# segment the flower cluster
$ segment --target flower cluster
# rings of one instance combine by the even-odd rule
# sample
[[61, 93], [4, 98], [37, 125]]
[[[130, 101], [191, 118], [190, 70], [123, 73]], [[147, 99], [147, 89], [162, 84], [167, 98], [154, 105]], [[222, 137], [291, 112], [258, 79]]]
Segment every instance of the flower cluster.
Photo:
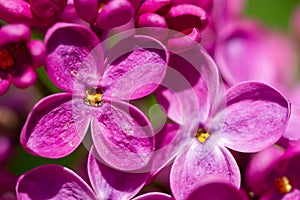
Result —
[[[147, 200], [177, 200], [262, 199], [267, 200], [300, 199], [299, 147], [300, 137], [298, 131], [300, 114], [297, 69], [297, 45], [284, 34], [271, 30], [257, 20], [246, 18], [243, 14], [246, 2], [242, 0], [225, 0], [221, 2], [209, 0], [30, 0], [0, 0], [0, 177], [0, 199], [34, 200], [38, 199]], [[300, 36], [300, 8], [291, 20], [296, 35]], [[20, 160], [18, 154], [24, 154], [26, 159]], [[17, 165], [18, 171], [10, 170]]]

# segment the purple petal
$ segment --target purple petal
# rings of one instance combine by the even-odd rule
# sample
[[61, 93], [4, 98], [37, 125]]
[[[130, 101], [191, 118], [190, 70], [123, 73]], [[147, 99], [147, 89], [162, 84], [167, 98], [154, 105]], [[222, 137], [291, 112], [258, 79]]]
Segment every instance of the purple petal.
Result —
[[155, 94], [159, 104], [161, 104], [167, 112], [168, 117], [177, 122], [180, 123], [189, 118], [193, 113], [197, 115], [198, 119], [203, 122], [207, 119], [210, 108], [218, 90], [219, 84], [219, 75], [215, 64], [204, 50], [198, 46], [195, 48], [185, 52], [181, 52], [171, 56], [168, 71], [166, 76], [162, 84], [163, 87], [159, 87]]
[[62, 166], [56, 165], [45, 165], [33, 169], [20, 176], [16, 188], [17, 196], [19, 200], [49, 199], [59, 199], [74, 200], [81, 199], [92, 200], [96, 200], [95, 194], [93, 192], [86, 182], [75, 173], [69, 169]]
[[[52, 81], [60, 88], [67, 91], [72, 92], [74, 82], [76, 79], [83, 82], [89, 82], [88, 80], [92, 77], [97, 76], [102, 73], [103, 56], [101, 47], [94, 49], [100, 43], [96, 35], [88, 28], [80, 25], [64, 23], [57, 23], [47, 31], [45, 38], [45, 42], [48, 54], [46, 60], [46, 71]], [[89, 54], [92, 50], [94, 48], [93, 53]], [[89, 56], [88, 61], [84, 60]]]
[[130, 21], [133, 17], [134, 11], [132, 6], [130, 2], [126, 0], [111, 0], [101, 9], [96, 20], [96, 26], [99, 28], [106, 29], [110, 29], [115, 27], [120, 26]]
[[88, 166], [89, 177], [92, 185], [97, 195], [101, 199], [130, 199], [138, 193], [144, 185], [148, 177], [149, 173], [132, 173], [124, 172], [117, 170], [111, 168], [105, 165], [99, 158], [99, 157], [93, 147], [89, 153]]
[[197, 200], [201, 199], [218, 200], [247, 200], [247, 196], [242, 193], [234, 186], [221, 180], [214, 180], [214, 181], [203, 184], [201, 184], [195, 188], [194, 189], [192, 193], [188, 196], [186, 200]]
[[121, 100], [135, 99], [143, 97], [154, 91], [162, 81], [165, 75], [167, 69], [168, 53], [162, 44], [152, 38], [144, 36], [137, 36], [133, 38], [126, 38], [112, 48], [109, 52], [107, 59], [108, 68], [104, 72], [100, 85], [104, 88], [105, 92], [106, 98], [123, 99]]
[[191, 32], [190, 33], [186, 35], [182, 34], [183, 35], [176, 36], [172, 38], [167, 41], [167, 46], [170, 51], [175, 52], [185, 51], [194, 48], [197, 43], [200, 43], [201, 39], [200, 31], [196, 28], [192, 28]]
[[80, 17], [84, 20], [90, 23], [94, 23], [97, 17], [99, 4], [98, 0], [74, 0], [74, 5], [77, 12]]
[[175, 30], [179, 32], [183, 32], [191, 30], [192, 28], [196, 28], [200, 31], [204, 29], [206, 26], [208, 22], [208, 18], [206, 12], [200, 7], [193, 5], [187, 4], [183, 4], [181, 5], [173, 6], [165, 16], [168, 24], [169, 28]]
[[0, 46], [3, 46], [4, 44], [13, 43], [17, 43], [21, 41], [29, 41], [31, 37], [31, 35], [30, 28], [27, 26], [23, 24], [8, 24], [6, 25], [1, 27], [0, 32], [0, 38], [1, 38], [0, 42]]
[[158, 192], [149, 192], [151, 193], [147, 193], [139, 196], [131, 200], [176, 200], [173, 197], [167, 194], [162, 193]]
[[279, 160], [283, 154], [284, 152], [278, 148], [273, 146], [269, 148], [260, 152], [253, 157], [249, 163], [246, 170], [245, 175], [245, 180], [247, 185], [254, 193], [258, 194], [262, 194], [265, 188], [266, 181], [271, 170], [274, 169]]
[[21, 134], [21, 142], [24, 148], [29, 152], [36, 155], [48, 158], [59, 158], [68, 155], [75, 150], [82, 140], [87, 130], [89, 122], [89, 118], [84, 111], [83, 104], [80, 99], [72, 99], [72, 94], [62, 93], [58, 93], [42, 99], [33, 109], [29, 115], [23, 128]]
[[254, 152], [259, 151], [268, 147], [275, 143], [283, 134], [286, 128], [290, 114], [290, 104], [283, 95], [273, 88], [262, 83], [256, 82], [243, 82], [231, 88], [227, 91], [226, 97], [225, 120], [221, 135], [223, 144], [231, 149], [243, 152]]
[[5, 21], [9, 23], [22, 23], [31, 24], [34, 17], [31, 12], [29, 3], [27, 1], [21, 0], [9, 0], [11, 1], [5, 0], [0, 0], [0, 10], [1, 10], [0, 14], [0, 18]]
[[289, 122], [286, 130], [283, 136], [284, 138], [288, 138], [289, 140], [296, 141], [300, 139], [300, 135], [298, 131], [300, 130], [300, 123], [299, 125], [300, 117], [300, 107], [297, 106], [293, 104], [291, 104], [291, 114]]
[[67, 0], [29, 0], [29, 1], [31, 8], [35, 15], [37, 15], [40, 20], [44, 22], [46, 22], [45, 21], [49, 23], [52, 22], [60, 16], [63, 12], [67, 4]]
[[164, 15], [170, 8], [172, 3], [172, 0], [148, 0], [144, 1], [139, 9], [139, 14], [146, 13], [156, 13]]
[[20, 88], [25, 88], [30, 86], [36, 81], [37, 77], [36, 73], [32, 68], [28, 68], [19, 76], [14, 76], [11, 78], [11, 82], [17, 87]]
[[195, 139], [181, 155], [177, 157], [173, 164], [171, 171], [170, 178], [171, 188], [175, 198], [181, 200], [186, 199], [188, 195], [196, 185], [198, 183], [203, 179], [210, 176], [217, 176], [221, 178], [238, 187], [240, 186], [240, 174], [239, 169], [233, 157], [227, 149], [222, 147], [215, 146], [211, 152], [201, 159], [201, 153], [199, 150], [201, 144], [197, 141]]
[[135, 170], [145, 166], [148, 162], [154, 149], [153, 132], [149, 121], [138, 109], [126, 103], [120, 102], [112, 102], [112, 104], [108, 103], [103, 103], [102, 108], [96, 111], [91, 123], [93, 141], [96, 149], [102, 159], [114, 168], [122, 170]]
[[45, 64], [46, 50], [45, 46], [43, 42], [39, 40], [32, 40], [27, 44], [30, 54], [32, 58], [32, 68], [33, 66], [35, 68], [40, 67]]

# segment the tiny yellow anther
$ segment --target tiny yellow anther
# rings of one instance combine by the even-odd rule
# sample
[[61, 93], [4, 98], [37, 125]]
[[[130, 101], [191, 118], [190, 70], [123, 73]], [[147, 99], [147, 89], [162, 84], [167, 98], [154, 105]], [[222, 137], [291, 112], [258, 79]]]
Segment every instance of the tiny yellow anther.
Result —
[[210, 135], [211, 134], [202, 128], [201, 128], [197, 130], [195, 134], [195, 136], [198, 140], [200, 143], [204, 143], [208, 138]]
[[283, 176], [283, 177], [275, 179], [274, 182], [278, 191], [280, 192], [278, 193], [285, 194], [291, 191], [292, 190], [292, 186], [290, 184], [289, 179], [285, 176]]
[[96, 106], [100, 106], [102, 105], [102, 101], [103, 91], [97, 88], [90, 88], [86, 90], [86, 92], [87, 96], [85, 100], [85, 104], [94, 106], [98, 107]]

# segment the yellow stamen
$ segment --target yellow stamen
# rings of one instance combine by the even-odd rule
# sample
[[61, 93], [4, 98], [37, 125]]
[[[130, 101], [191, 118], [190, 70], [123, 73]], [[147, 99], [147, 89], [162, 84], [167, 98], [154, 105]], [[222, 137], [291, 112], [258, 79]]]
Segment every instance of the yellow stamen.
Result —
[[100, 106], [102, 105], [102, 101], [103, 91], [97, 88], [90, 88], [86, 90], [86, 92], [87, 96], [85, 100], [85, 104], [94, 106], [98, 107], [96, 106]]
[[199, 128], [195, 134], [196, 139], [197, 138], [200, 143], [204, 143], [208, 138], [210, 135], [211, 134], [202, 128], [200, 128], [200, 130]]
[[291, 191], [292, 190], [292, 186], [290, 184], [289, 179], [285, 176], [283, 176], [283, 177], [275, 179], [274, 182], [278, 191], [280, 192], [278, 193], [285, 194]]

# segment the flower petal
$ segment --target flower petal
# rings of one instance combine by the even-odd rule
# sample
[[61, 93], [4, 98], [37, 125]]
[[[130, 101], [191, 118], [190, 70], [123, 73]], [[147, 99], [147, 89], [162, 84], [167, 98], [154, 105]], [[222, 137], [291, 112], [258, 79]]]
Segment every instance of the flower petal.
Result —
[[48, 54], [46, 58], [46, 65], [45, 67], [48, 75], [55, 84], [62, 89], [67, 91], [72, 92], [74, 82], [76, 79], [85, 83], [89, 81], [93, 77], [98, 76], [102, 73], [103, 57], [102, 49], [99, 47], [94, 49], [99, 43], [97, 36], [89, 29], [81, 25], [64, 23], [57, 23], [47, 31], [45, 38], [46, 49]]
[[196, 140], [192, 142], [192, 143], [181, 155], [176, 158], [174, 162], [171, 170], [170, 179], [171, 189], [173, 194], [176, 199], [181, 200], [186, 199], [188, 195], [196, 185], [198, 183], [203, 179], [209, 176], [216, 176], [221, 177], [230, 183], [238, 187], [240, 186], [240, 174], [239, 169], [233, 157], [230, 153], [226, 148], [222, 147], [215, 146], [210, 153], [201, 159], [199, 151], [199, 147], [200, 143]]
[[122, 102], [112, 102], [110, 103], [103, 103], [102, 107], [94, 113], [91, 125], [92, 136], [94, 143], [96, 149], [102, 159], [114, 168], [121, 170], [136, 170], [147, 165], [154, 149], [154, 142], [153, 131], [149, 121], [148, 120], [141, 111], [129, 104]]
[[30, 86], [36, 81], [37, 77], [36, 72], [31, 68], [27, 68], [23, 73], [18, 76], [12, 76], [11, 81], [16, 87], [21, 88], [25, 88]]
[[33, 109], [29, 115], [23, 128], [21, 134], [21, 143], [26, 150], [32, 154], [48, 158], [60, 158], [68, 155], [76, 149], [76, 148], [81, 142], [87, 130], [89, 123], [89, 118], [83, 110], [81, 100], [75, 99], [72, 100], [72, 95], [65, 93], [58, 93], [42, 99]]
[[0, 42], [0, 46], [3, 46], [4, 44], [13, 43], [17, 43], [21, 41], [29, 41], [31, 37], [31, 32], [29, 27], [23, 24], [8, 24], [0, 28], [0, 38], [1, 38]]
[[19, 200], [49, 199], [59, 199], [74, 200], [81, 199], [92, 200], [96, 200], [95, 194], [93, 192], [86, 182], [75, 173], [69, 169], [62, 166], [56, 165], [44, 165], [33, 169], [20, 176], [16, 188], [17, 196]]
[[46, 50], [45, 46], [43, 42], [39, 40], [31, 40], [27, 45], [30, 52], [30, 54], [32, 57], [32, 67], [36, 68], [39, 67], [40, 67], [45, 64]]
[[225, 200], [223, 199], [230, 200], [235, 200], [233, 199], [240, 200], [247, 200], [247, 196], [242, 193], [234, 186], [221, 180], [213, 180], [215, 181], [208, 182], [204, 184], [201, 184], [195, 188], [194, 188], [192, 193], [190, 193], [186, 200], [197, 200], [201, 199], [218, 200]]
[[130, 199], [138, 193], [144, 185], [148, 177], [149, 173], [132, 173], [124, 172], [110, 168], [109, 166], [106, 166], [97, 153], [94, 148], [92, 148], [89, 155], [88, 162], [88, 171], [90, 180], [93, 187], [97, 195], [101, 199], [112, 199], [116, 200], [121, 199]]
[[168, 117], [177, 122], [180, 123], [190, 118], [191, 115], [198, 115], [199, 121], [203, 122], [207, 119], [211, 105], [214, 100], [219, 88], [219, 76], [217, 68], [215, 64], [206, 52], [198, 45], [194, 49], [187, 51], [178, 53], [171, 56], [167, 75], [161, 85], [155, 93], [158, 103], [162, 105], [167, 112]]
[[97, 17], [99, 4], [98, 0], [74, 0], [74, 4], [76, 11], [81, 18], [86, 21], [92, 24], [93, 23], [94, 23]]
[[158, 192], [149, 192], [151, 193], [147, 193], [139, 196], [131, 200], [175, 200], [174, 197], [170, 196], [170, 195]]
[[222, 141], [227, 147], [237, 151], [246, 152], [254, 152], [259, 151], [268, 147], [275, 143], [283, 134], [286, 128], [290, 114], [290, 104], [283, 95], [273, 88], [265, 84], [257, 82], [244, 82], [233, 87], [228, 90], [226, 96], [226, 101], [227, 105], [223, 111], [218, 114], [225, 112], [225, 119], [221, 134], [222, 138]]
[[110, 29], [115, 27], [120, 26], [128, 22], [133, 18], [134, 12], [133, 8], [130, 2], [126, 0], [110, 0], [101, 10], [99, 13], [95, 23], [98, 28], [105, 29]]
[[0, 78], [0, 95], [2, 95], [8, 91], [6, 90], [8, 90], [10, 85], [10, 81], [5, 79], [1, 79], [1, 75]]
[[167, 69], [168, 53], [163, 45], [158, 41], [146, 36], [134, 36], [136, 37], [127, 38], [123, 40], [110, 49], [107, 59], [108, 68], [106, 69], [100, 84], [105, 90], [105, 95], [110, 98], [120, 99], [124, 100], [141, 98], [153, 92], [162, 81], [165, 75]]

